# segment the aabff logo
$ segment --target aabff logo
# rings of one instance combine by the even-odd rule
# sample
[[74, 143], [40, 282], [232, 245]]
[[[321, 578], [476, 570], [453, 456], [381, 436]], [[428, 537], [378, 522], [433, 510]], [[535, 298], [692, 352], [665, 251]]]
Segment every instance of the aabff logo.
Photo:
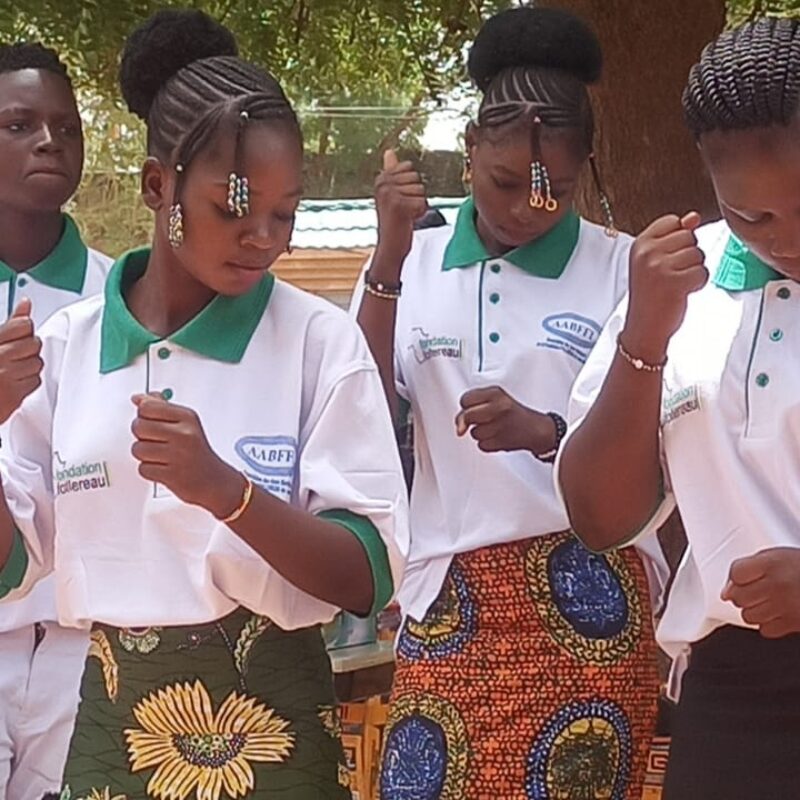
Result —
[[601, 331], [601, 327], [595, 321], [575, 313], [569, 312], [546, 317], [542, 323], [543, 328], [551, 335], [562, 339], [576, 347], [588, 351], [594, 346]]
[[254, 471], [263, 475], [272, 476], [283, 476], [290, 477], [294, 475], [297, 453], [297, 443], [293, 437], [283, 436], [260, 436], [252, 435], [241, 438], [235, 445], [235, 450], [238, 456]]

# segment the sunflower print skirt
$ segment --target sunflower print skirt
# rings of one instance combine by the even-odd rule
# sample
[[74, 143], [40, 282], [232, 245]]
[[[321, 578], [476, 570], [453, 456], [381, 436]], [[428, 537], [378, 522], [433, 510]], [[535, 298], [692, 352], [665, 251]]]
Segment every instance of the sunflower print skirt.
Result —
[[420, 623], [407, 618], [398, 642], [398, 662], [384, 746], [380, 782], [380, 800], [640, 800], [648, 750], [654, 728], [659, 684], [646, 577], [638, 556], [632, 548], [608, 555], [592, 554], [566, 532], [474, 551], [455, 557], [438, 598]]
[[66, 768], [62, 800], [251, 800], [310, 800], [351, 798], [341, 745], [330, 665], [319, 628], [285, 632], [264, 618], [240, 609], [216, 623], [191, 627], [126, 629], [95, 625], [81, 692], [81, 702]]

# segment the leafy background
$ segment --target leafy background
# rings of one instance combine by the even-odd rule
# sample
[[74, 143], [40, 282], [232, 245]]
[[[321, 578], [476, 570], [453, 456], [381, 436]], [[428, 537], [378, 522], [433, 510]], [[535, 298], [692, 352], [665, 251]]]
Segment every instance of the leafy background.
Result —
[[[39, 40], [58, 49], [71, 68], [85, 122], [87, 154], [84, 182], [72, 205], [89, 241], [114, 254], [149, 239], [150, 216], [138, 199], [138, 168], [144, 153], [143, 126], [126, 111], [119, 96], [116, 75], [119, 52], [128, 32], [157, 8], [174, 5], [199, 7], [226, 23], [237, 35], [243, 56], [265, 66], [278, 76], [301, 114], [306, 138], [306, 194], [316, 198], [369, 196], [380, 153], [388, 144], [420, 155], [420, 138], [429, 112], [447, 105], [468, 112], [471, 94], [464, 70], [464, 50], [485, 17], [513, 4], [503, 0], [370, 0], [366, 3], [349, 0], [215, 0], [206, 2], [160, 3], [143, 0], [0, 0], [0, 41]], [[449, 153], [424, 153], [423, 170], [437, 181], [434, 194], [459, 193], [460, 141], [453, 141]], [[761, 14], [792, 14], [800, 11], [800, 0], [727, 0], [728, 19], [733, 24]]]

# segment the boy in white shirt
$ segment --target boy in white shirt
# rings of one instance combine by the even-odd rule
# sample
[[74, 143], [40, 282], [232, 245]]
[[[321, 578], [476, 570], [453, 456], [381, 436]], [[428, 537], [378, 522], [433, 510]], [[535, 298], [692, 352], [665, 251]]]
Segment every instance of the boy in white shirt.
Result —
[[[40, 344], [28, 337], [32, 325], [40, 325], [59, 308], [101, 291], [112, 260], [84, 245], [74, 221], [60, 210], [77, 189], [83, 166], [83, 135], [75, 98], [66, 69], [55, 52], [35, 43], [0, 46], [0, 289], [0, 347], [4, 366], [0, 371], [0, 448], [8, 450], [8, 418], [19, 399], [38, 385], [37, 360], [6, 360], [9, 351], [35, 356]], [[57, 626], [53, 584], [46, 580], [27, 598], [0, 606], [0, 795], [8, 800], [36, 800], [59, 785], [78, 700], [78, 686], [88, 643], [88, 632]]]

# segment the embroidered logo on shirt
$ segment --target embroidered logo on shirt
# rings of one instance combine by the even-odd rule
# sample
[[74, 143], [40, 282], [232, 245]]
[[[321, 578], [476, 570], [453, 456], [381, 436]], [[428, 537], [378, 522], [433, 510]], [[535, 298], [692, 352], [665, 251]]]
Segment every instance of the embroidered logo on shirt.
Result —
[[670, 392], [662, 398], [661, 425], [663, 426], [689, 413], [700, 410], [700, 395], [697, 385], [692, 385], [674, 392]]
[[54, 456], [53, 476], [56, 488], [56, 494], [60, 495], [71, 493], [107, 488], [111, 486], [106, 462], [93, 462], [69, 463], [62, 458], [56, 450]]
[[586, 360], [598, 338], [602, 328], [597, 322], [581, 315], [571, 312], [566, 312], [561, 314], [551, 315], [543, 319], [542, 326], [547, 335], [546, 339], [537, 343], [537, 347], [543, 347], [564, 352], [582, 363]]
[[411, 334], [416, 334], [416, 341], [408, 347], [412, 351], [417, 362], [421, 364], [433, 358], [440, 357], [458, 359], [462, 358], [462, 340], [453, 337], [443, 336], [431, 336], [422, 327], [414, 327]]
[[240, 438], [235, 445], [235, 453], [245, 462], [247, 476], [259, 487], [288, 502], [291, 498], [296, 468], [297, 442], [293, 437], [283, 436], [263, 436], [251, 435]]

